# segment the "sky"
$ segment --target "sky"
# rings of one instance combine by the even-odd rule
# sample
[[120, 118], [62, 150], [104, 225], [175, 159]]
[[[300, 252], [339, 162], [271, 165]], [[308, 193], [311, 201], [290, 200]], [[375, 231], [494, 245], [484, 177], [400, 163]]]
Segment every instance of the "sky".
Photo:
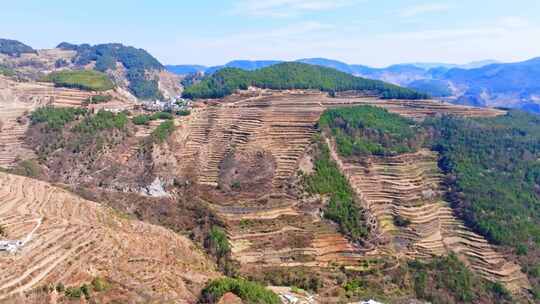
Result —
[[219, 65], [235, 59], [258, 60], [293, 60], [301, 58], [323, 57], [344, 61], [351, 64], [361, 64], [380, 67], [399, 63], [426, 62], [464, 63], [488, 59], [511, 62], [529, 59], [540, 55], [540, 0], [455, 0], [451, 1], [405, 0], [224, 0], [100, 0], [84, 1], [62, 0], [26, 0], [22, 1], [5, 1], [0, 12], [0, 37], [19, 40], [35, 48], [52, 48], [62, 41], [77, 43], [98, 43], [117, 42], [145, 49], [165, 64], [188, 64]]

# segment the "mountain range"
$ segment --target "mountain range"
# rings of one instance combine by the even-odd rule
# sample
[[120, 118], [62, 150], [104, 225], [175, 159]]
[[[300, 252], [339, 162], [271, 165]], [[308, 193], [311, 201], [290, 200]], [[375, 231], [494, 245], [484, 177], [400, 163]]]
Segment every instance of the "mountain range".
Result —
[[[540, 85], [538, 85], [540, 78], [540, 58], [514, 63], [500, 63], [493, 60], [478, 61], [462, 65], [439, 63], [416, 63], [398, 64], [383, 68], [375, 68], [363, 65], [349, 64], [340, 61], [323, 58], [308, 58], [295, 61], [327, 67], [357, 76], [379, 80], [407, 87], [453, 103], [480, 106], [494, 107], [517, 108], [536, 113], [540, 113]], [[169, 71], [178, 74], [189, 74], [198, 72], [211, 73], [225, 67], [230, 67], [248, 70], [254, 70], [274, 65], [284, 61], [272, 60], [255, 61], [243, 60], [235, 60], [224, 65], [211, 67], [189, 65], [165, 66]]]

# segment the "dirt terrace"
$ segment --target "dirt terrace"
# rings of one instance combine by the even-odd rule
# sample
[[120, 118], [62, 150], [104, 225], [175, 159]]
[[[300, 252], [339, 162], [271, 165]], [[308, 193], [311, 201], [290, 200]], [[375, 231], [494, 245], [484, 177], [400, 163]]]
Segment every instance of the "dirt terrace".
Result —
[[295, 191], [294, 178], [299, 168], [299, 162], [311, 143], [318, 119], [325, 109], [335, 107], [346, 107], [356, 105], [377, 105], [406, 116], [421, 119], [429, 115], [452, 114], [471, 116], [492, 116], [505, 113], [497, 110], [472, 108], [429, 101], [383, 101], [372, 98], [329, 98], [324, 94], [313, 92], [265, 92], [260, 95], [231, 96], [220, 103], [214, 102], [194, 110], [188, 120], [179, 127], [172, 136], [175, 154], [175, 176], [200, 186], [202, 196], [225, 222], [233, 249], [233, 257], [244, 265], [275, 266], [321, 266], [340, 265], [361, 269], [369, 260], [377, 258], [386, 248], [365, 248], [350, 242], [338, 232], [335, 226], [322, 218], [320, 211], [324, 203], [324, 198], [302, 198]]
[[[438, 155], [430, 150], [421, 150], [416, 153], [404, 154], [393, 157], [367, 157], [361, 161], [346, 161], [339, 158], [335, 152], [332, 153], [354, 190], [362, 200], [364, 207], [378, 220], [378, 232], [392, 239], [392, 252], [411, 258], [427, 258], [454, 252], [476, 272], [488, 280], [502, 282], [510, 291], [517, 293], [530, 287], [527, 277], [520, 269], [519, 265], [512, 263], [502, 254], [497, 252], [485, 239], [466, 228], [461, 221], [457, 219], [448, 203], [443, 200], [442, 174], [437, 166]], [[401, 227], [395, 224], [394, 218], [399, 216], [411, 223]]]
[[138, 299], [142, 301], [158, 300], [194, 303], [200, 289], [208, 279], [216, 276], [212, 265], [200, 251], [189, 240], [164, 228], [126, 219], [115, 213], [93, 202], [84, 200], [68, 192], [46, 183], [8, 174], [0, 173], [0, 224], [5, 227], [8, 239], [21, 239], [36, 227], [35, 221], [41, 219], [42, 223], [28, 242], [17, 253], [0, 252], [0, 266], [3, 270], [0, 276], [0, 300], [43, 286], [61, 282], [67, 286], [79, 286], [83, 283], [87, 283], [97, 276], [107, 278], [122, 295], [129, 295], [130, 300]]
[[[9, 78], [0, 76], [0, 167], [12, 167], [17, 159], [27, 159], [32, 157], [33, 153], [23, 145], [24, 141], [24, 137], [29, 125], [28, 114], [36, 108], [47, 105], [52, 105], [60, 107], [81, 107], [83, 102], [89, 97], [97, 94], [97, 93], [78, 90], [74, 89], [56, 88], [51, 84], [46, 83], [24, 82], [19, 82]], [[110, 102], [94, 105], [90, 105], [89, 108], [97, 110], [101, 108], [112, 110], [118, 110], [131, 109], [134, 104], [125, 93], [119, 90], [105, 92], [105, 94], [110, 94], [114, 97]]]

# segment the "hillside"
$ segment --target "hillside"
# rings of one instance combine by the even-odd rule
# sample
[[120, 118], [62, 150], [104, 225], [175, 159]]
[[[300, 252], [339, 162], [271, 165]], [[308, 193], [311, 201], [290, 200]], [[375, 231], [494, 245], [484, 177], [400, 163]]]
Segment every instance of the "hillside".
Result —
[[377, 95], [387, 99], [424, 99], [428, 96], [410, 90], [379, 81], [365, 79], [353, 76], [333, 69], [300, 63], [282, 63], [265, 68], [251, 71], [229, 68], [220, 70], [213, 74], [208, 76], [199, 83], [185, 89], [183, 93], [184, 97], [193, 99], [200, 98], [218, 98], [229, 95], [240, 89], [246, 89], [251, 86], [273, 89], [316, 89], [328, 92], [353, 91], [360, 91], [368, 95]]
[[34, 50], [16, 41], [11, 41], [9, 45], [17, 47], [18, 52], [12, 52], [6, 47], [6, 53], [0, 52], [0, 70], [9, 72], [12, 76], [31, 81], [36, 81], [53, 72], [68, 70], [94, 70], [105, 73], [115, 85], [140, 99], [152, 99], [169, 98], [179, 95], [181, 90], [180, 78], [172, 73], [167, 72], [158, 60], [144, 50], [116, 43], [102, 44], [93, 46], [86, 44], [76, 45], [64, 42], [59, 44], [55, 49]]
[[3, 54], [11, 56], [20, 56], [21, 54], [28, 53], [37, 53], [34, 49], [27, 45], [18, 41], [14, 40], [4, 39], [0, 39], [0, 54]]
[[79, 45], [75, 45], [64, 42], [57, 46], [58, 49], [75, 51], [76, 55], [72, 60], [75, 65], [80, 66], [85, 66], [95, 61], [94, 68], [97, 71], [114, 73], [118, 71], [117, 63], [120, 63], [125, 70], [120, 72], [127, 81], [129, 90], [137, 97], [143, 99], [163, 98], [158, 86], [159, 78], [156, 74], [152, 75], [146, 75], [153, 71], [158, 72], [164, 69], [160, 62], [144, 50], [113, 43], [109, 44], [101, 44], [93, 46], [85, 44]]
[[194, 303], [207, 280], [217, 277], [212, 264], [189, 240], [166, 229], [129, 219], [117, 212], [93, 202], [82, 199], [69, 192], [46, 183], [0, 172], [0, 196], [3, 202], [0, 211], [3, 239], [25, 239], [15, 256], [5, 252], [0, 253], [0, 264], [5, 271], [0, 281], [0, 301], [5, 301], [11, 297], [13, 303], [45, 303], [55, 289], [60, 293], [55, 298], [79, 301], [83, 297], [100, 302], [166, 301]]

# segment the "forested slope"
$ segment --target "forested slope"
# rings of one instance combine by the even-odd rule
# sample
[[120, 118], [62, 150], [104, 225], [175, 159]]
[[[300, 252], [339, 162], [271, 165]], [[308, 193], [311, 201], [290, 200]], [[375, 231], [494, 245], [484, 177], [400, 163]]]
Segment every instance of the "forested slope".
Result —
[[426, 99], [427, 95], [418, 93], [412, 90], [375, 80], [370, 80], [353, 76], [333, 69], [300, 63], [288, 62], [253, 71], [248, 71], [232, 68], [226, 68], [208, 76], [199, 83], [185, 89], [184, 97], [193, 99], [202, 98], [220, 98], [231, 94], [240, 89], [246, 89], [250, 86], [272, 89], [317, 89], [328, 92], [356, 90], [379, 96], [386, 99]]

